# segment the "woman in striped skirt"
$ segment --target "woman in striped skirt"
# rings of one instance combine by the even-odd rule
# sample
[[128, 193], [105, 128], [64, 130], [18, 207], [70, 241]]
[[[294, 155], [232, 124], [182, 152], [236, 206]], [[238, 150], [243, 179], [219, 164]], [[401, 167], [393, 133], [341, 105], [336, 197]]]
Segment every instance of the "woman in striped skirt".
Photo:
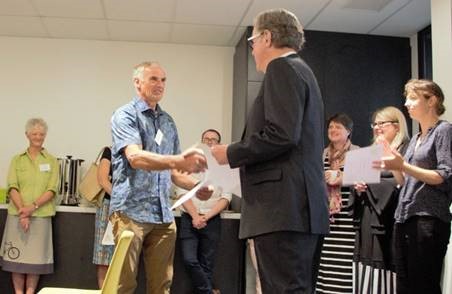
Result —
[[[350, 202], [353, 202], [353, 214], [356, 221], [357, 233], [355, 246], [354, 265], [354, 294], [395, 294], [396, 278], [394, 271], [393, 253], [391, 249], [394, 218], [394, 214], [398, 199], [398, 182], [391, 171], [382, 171], [380, 183], [367, 185], [363, 183], [357, 184], [352, 192]], [[399, 109], [391, 106], [376, 111], [373, 115], [371, 126], [373, 130], [374, 144], [382, 144], [403, 154], [408, 144], [409, 139], [405, 117]]]
[[353, 293], [353, 276], [352, 272], [354, 243], [355, 239], [355, 231], [353, 227], [353, 221], [349, 213], [349, 207], [348, 203], [350, 192], [349, 187], [341, 187], [343, 167], [346, 152], [360, 147], [351, 144], [350, 138], [353, 126], [352, 120], [345, 114], [340, 113], [331, 117], [327, 122], [328, 130], [329, 145], [325, 148], [323, 156], [324, 160], [325, 177], [328, 188], [330, 208], [330, 234], [325, 237], [324, 244], [322, 250], [319, 271], [316, 288], [316, 293]]

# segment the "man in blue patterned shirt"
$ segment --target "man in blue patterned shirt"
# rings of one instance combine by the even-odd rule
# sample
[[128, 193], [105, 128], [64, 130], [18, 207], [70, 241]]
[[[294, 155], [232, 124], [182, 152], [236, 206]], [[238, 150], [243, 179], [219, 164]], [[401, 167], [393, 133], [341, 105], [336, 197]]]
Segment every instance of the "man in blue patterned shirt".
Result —
[[[203, 171], [206, 166], [204, 156], [196, 150], [189, 150], [180, 154], [179, 140], [175, 122], [169, 114], [162, 110], [158, 103], [162, 99], [165, 88], [166, 74], [162, 67], [157, 62], [143, 62], [135, 67], [133, 80], [137, 95], [132, 101], [116, 110], [112, 118], [112, 158], [113, 180], [112, 195], [110, 207], [111, 218], [116, 243], [123, 230], [132, 230], [135, 234], [121, 276], [118, 293], [133, 293], [137, 285], [136, 279], [140, 255], [142, 248], [147, 276], [147, 293], [169, 293], [172, 280], [174, 251], [176, 236], [176, 227], [169, 201], [171, 181], [182, 188], [190, 189], [195, 186], [197, 180], [179, 171], [190, 172]], [[209, 191], [205, 187], [197, 197], [210, 197]]]

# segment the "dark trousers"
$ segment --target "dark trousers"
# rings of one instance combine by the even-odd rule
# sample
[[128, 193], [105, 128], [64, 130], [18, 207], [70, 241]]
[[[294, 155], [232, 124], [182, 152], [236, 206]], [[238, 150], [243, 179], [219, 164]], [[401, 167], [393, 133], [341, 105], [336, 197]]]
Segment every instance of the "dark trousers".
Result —
[[434, 217], [426, 216], [414, 216], [404, 223], [396, 223], [394, 227], [394, 246], [395, 250], [394, 254], [395, 266], [397, 278], [396, 286], [398, 294], [441, 294], [440, 281], [443, 263], [450, 235], [450, 223], [446, 223]]
[[194, 293], [208, 293], [208, 294], [212, 293], [212, 280], [215, 254], [220, 237], [221, 229], [221, 219], [219, 214], [208, 221], [207, 226], [201, 229], [197, 229], [192, 226], [192, 219], [190, 215], [186, 213], [182, 213], [179, 231], [179, 235], [182, 251], [183, 261], [193, 283]]
[[282, 231], [261, 235], [254, 237], [256, 255], [262, 290], [262, 294], [283, 294], [287, 293], [296, 294], [310, 294], [315, 292], [315, 288], [320, 260], [320, 254], [323, 242], [323, 235], [317, 235], [288, 231]]

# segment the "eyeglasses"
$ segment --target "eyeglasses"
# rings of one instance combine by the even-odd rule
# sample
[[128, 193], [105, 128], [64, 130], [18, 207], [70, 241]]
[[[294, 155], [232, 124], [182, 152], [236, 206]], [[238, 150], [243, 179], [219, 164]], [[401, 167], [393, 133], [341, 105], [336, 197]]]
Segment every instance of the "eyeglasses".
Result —
[[247, 41], [250, 48], [253, 49], [254, 44], [255, 40], [256, 39], [263, 35], [263, 32], [261, 32], [248, 38]]
[[202, 139], [202, 143], [210, 143], [217, 144], [219, 143], [219, 139], [215, 138], [206, 138], [208, 137]]
[[397, 123], [399, 122], [397, 121], [381, 121], [377, 122], [374, 122], [370, 124], [370, 127], [373, 129], [377, 127], [381, 128], [386, 126], [390, 124]]

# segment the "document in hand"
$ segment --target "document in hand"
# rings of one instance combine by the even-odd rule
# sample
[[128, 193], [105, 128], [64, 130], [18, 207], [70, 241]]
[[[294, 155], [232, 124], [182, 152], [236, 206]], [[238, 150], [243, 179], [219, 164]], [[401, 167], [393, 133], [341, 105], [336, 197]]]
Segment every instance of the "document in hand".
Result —
[[219, 165], [215, 158], [213, 156], [210, 149], [207, 145], [201, 144], [198, 148], [202, 149], [206, 158], [207, 162], [207, 169], [205, 173], [205, 181], [209, 184], [222, 189], [223, 192], [229, 192], [241, 197], [241, 192], [240, 179], [239, 168], [231, 169], [229, 165]]
[[379, 144], [346, 152], [344, 168], [344, 173], [342, 183], [345, 186], [350, 186], [360, 182], [364, 182], [368, 184], [376, 183], [380, 183], [380, 170], [372, 167], [372, 162], [375, 161], [380, 160], [383, 155], [383, 146], [380, 144]]
[[186, 201], [196, 195], [196, 193], [201, 187], [211, 185], [222, 190], [222, 192], [229, 192], [241, 197], [241, 191], [239, 170], [238, 168], [232, 169], [227, 165], [219, 165], [215, 158], [213, 156], [210, 149], [207, 145], [201, 144], [196, 147], [202, 149], [206, 158], [207, 164], [207, 169], [204, 173], [204, 177], [199, 184], [175, 202], [171, 208], [171, 210], [181, 205]]

